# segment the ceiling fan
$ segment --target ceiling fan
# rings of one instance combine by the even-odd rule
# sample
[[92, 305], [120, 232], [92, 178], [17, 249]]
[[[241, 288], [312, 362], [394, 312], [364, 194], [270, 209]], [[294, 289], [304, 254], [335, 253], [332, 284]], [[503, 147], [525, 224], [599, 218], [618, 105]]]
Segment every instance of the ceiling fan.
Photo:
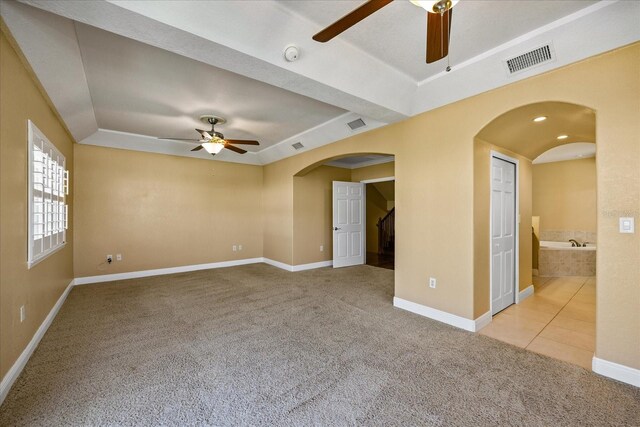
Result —
[[225, 139], [222, 133], [215, 131], [215, 125], [221, 125], [226, 123], [226, 119], [212, 115], [204, 115], [199, 118], [203, 122], [211, 125], [211, 130], [209, 131], [198, 129], [194, 129], [201, 135], [201, 139], [166, 138], [158, 138], [165, 140], [172, 140], [198, 142], [202, 143], [190, 151], [198, 151], [204, 148], [206, 151], [214, 156], [224, 148], [240, 154], [245, 154], [247, 151], [231, 144], [259, 145], [259, 141], [251, 140]]
[[[427, 32], [426, 55], [426, 62], [431, 63], [440, 60], [448, 55], [449, 40], [452, 18], [452, 8], [459, 0], [409, 0], [415, 5], [424, 8], [427, 12]], [[368, 1], [318, 33], [313, 36], [313, 40], [324, 43], [330, 40], [367, 17], [393, 1], [394, 0], [368, 0]]]

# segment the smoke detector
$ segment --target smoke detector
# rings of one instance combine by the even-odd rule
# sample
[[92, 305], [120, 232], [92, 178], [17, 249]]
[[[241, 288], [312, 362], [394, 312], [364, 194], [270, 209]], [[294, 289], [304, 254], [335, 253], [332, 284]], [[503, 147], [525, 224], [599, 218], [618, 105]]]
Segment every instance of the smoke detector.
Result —
[[293, 62], [297, 60], [299, 58], [300, 54], [300, 50], [297, 46], [293, 45], [290, 45], [285, 48], [284, 53], [284, 57], [287, 62]]

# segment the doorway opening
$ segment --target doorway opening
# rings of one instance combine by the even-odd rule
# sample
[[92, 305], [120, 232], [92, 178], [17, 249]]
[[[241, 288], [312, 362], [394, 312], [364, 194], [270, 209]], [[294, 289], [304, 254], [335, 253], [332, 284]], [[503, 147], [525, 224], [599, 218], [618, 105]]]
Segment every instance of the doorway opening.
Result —
[[[474, 306], [478, 316], [486, 314], [488, 321], [481, 334], [542, 354], [569, 362], [590, 370], [595, 346], [595, 297], [596, 293], [595, 260], [596, 223], [595, 112], [587, 107], [568, 103], [550, 101], [526, 105], [502, 114], [486, 125], [476, 136], [474, 143], [474, 212], [476, 243], [474, 253], [476, 276], [475, 290], [478, 296]], [[572, 145], [580, 149], [573, 152]], [[591, 151], [583, 151], [586, 145]]]
[[[369, 182], [377, 181], [382, 182], [394, 178], [395, 157], [389, 154], [373, 153], [352, 153], [319, 161], [304, 168], [294, 175], [293, 224], [293, 250], [292, 256], [294, 268], [317, 268], [323, 266], [341, 266], [336, 261], [337, 250], [335, 246], [341, 238], [345, 255], [353, 256], [353, 259], [343, 265], [361, 265], [366, 263], [367, 241], [367, 224], [366, 187]], [[352, 215], [361, 216], [361, 232], [337, 236], [342, 230], [334, 230], [345, 227], [334, 223], [334, 182], [342, 182], [344, 189], [354, 187], [350, 191], [353, 200], [341, 201], [343, 208], [342, 222], [357, 220]], [[361, 191], [362, 201], [356, 200], [358, 191]]]
[[362, 181], [366, 187], [366, 264], [377, 267], [394, 270], [395, 266], [395, 247], [396, 243], [395, 222], [395, 177], [390, 177]]

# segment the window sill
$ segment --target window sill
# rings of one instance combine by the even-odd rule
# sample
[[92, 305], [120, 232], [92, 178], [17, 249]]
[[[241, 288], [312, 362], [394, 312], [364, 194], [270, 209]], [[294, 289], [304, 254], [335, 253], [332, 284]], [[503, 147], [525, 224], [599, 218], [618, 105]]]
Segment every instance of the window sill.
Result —
[[37, 260], [28, 261], [27, 264], [28, 269], [30, 269], [34, 267], [34, 266], [48, 258], [52, 255], [58, 252], [64, 248], [65, 246], [66, 248], [67, 241], [56, 247], [56, 248], [45, 254], [36, 259]]

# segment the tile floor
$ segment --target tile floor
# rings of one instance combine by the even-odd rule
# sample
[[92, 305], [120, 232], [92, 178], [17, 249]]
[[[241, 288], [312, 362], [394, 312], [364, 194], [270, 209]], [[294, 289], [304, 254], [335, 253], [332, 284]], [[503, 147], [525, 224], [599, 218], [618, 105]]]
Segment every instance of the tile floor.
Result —
[[590, 370], [595, 346], [595, 277], [534, 277], [534, 294], [518, 304], [514, 304], [493, 317], [492, 323], [482, 329], [479, 333], [520, 347], [571, 363], [576, 364]]

